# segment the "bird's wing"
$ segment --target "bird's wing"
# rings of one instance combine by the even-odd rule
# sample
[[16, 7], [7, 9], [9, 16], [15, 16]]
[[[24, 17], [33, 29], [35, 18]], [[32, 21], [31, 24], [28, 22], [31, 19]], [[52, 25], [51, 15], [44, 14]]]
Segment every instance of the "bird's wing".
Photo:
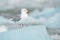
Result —
[[18, 16], [13, 18], [12, 17], [12, 21], [17, 22], [15, 21], [20, 21], [22, 19]]

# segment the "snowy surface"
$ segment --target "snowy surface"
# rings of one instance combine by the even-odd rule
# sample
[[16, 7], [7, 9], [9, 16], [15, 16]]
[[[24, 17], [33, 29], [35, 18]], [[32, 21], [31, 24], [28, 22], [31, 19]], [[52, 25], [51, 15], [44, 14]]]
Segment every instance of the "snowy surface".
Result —
[[1, 37], [1, 40], [53, 40], [49, 35], [46, 30], [46, 27], [45, 26], [35, 25], [37, 26], [33, 26], [25, 27], [20, 29], [16, 29], [12, 30], [2, 33], [0, 37]]
[[8, 31], [6, 27], [2, 25], [0, 25], [0, 32], [4, 32]]
[[60, 40], [60, 35], [56, 34], [55, 35], [51, 35], [51, 39], [52, 38], [55, 40]]

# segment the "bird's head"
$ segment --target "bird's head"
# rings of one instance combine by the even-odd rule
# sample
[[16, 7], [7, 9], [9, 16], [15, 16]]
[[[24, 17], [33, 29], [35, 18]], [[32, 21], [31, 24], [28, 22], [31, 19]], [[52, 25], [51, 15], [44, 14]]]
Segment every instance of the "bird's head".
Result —
[[29, 14], [29, 13], [28, 9], [24, 8], [21, 10], [21, 13], [25, 13]]

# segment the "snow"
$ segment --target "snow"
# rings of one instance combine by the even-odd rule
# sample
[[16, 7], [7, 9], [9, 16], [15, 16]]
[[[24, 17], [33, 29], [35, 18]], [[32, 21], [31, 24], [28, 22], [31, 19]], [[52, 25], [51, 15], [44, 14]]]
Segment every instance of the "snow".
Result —
[[46, 30], [46, 27], [43, 25], [37, 25], [33, 26], [30, 26], [19, 29], [16, 29], [12, 30], [2, 33], [0, 37], [1, 37], [1, 40], [53, 40], [49, 35]]
[[0, 26], [0, 32], [5, 32], [9, 30], [5, 27], [6, 26], [1, 25]]
[[52, 38], [56, 40], [60, 40], [60, 35], [56, 34], [55, 35], [51, 35]]

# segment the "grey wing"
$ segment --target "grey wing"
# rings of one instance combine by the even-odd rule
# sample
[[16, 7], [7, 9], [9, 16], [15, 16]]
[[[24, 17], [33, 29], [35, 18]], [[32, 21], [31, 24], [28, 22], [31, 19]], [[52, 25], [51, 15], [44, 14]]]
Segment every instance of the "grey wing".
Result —
[[15, 17], [11, 20], [17, 22], [21, 20], [22, 19], [18, 16], [16, 17]]

